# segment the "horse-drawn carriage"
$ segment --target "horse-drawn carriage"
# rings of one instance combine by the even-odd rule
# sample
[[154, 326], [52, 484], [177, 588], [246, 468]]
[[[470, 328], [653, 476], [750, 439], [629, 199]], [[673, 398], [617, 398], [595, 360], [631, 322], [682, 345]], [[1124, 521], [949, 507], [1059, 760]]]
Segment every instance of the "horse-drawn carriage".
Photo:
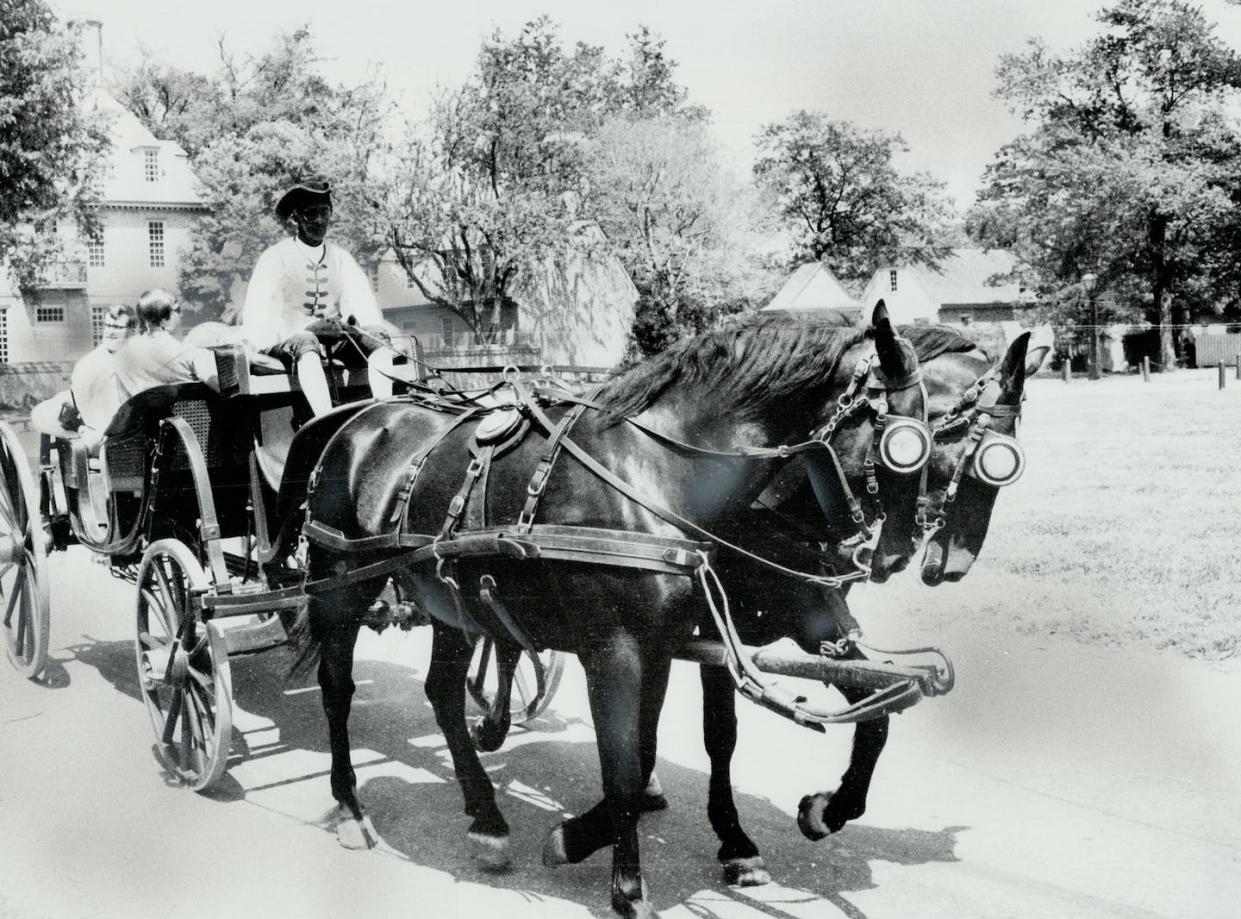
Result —
[[[136, 587], [135, 653], [139, 687], [151, 718], [161, 761], [183, 785], [199, 791], [223, 776], [229, 755], [232, 720], [231, 657], [268, 650], [286, 642], [285, 626], [303, 604], [304, 552], [298, 546], [306, 484], [322, 445], [343, 422], [370, 403], [367, 388], [342, 385], [333, 393], [341, 405], [324, 419], [304, 420], [300, 394], [277, 364], [247, 355], [238, 347], [216, 351], [220, 392], [199, 383], [171, 384], [142, 392], [121, 406], [97, 451], [80, 441], [42, 436], [37, 479], [31, 475], [18, 435], [0, 423], [0, 524], [7, 536], [0, 545], [3, 563], [4, 626], [10, 660], [25, 677], [37, 678], [46, 665], [50, 623], [48, 557], [77, 543]], [[521, 662], [511, 714], [515, 724], [536, 717], [549, 703], [564, 665], [561, 655], [549, 651]], [[472, 697], [485, 710], [496, 699], [491, 643], [483, 639], [469, 684]], [[412, 611], [391, 593], [373, 610], [372, 625], [409, 624]]]
[[[392, 576], [437, 629], [427, 692], [453, 755], [475, 838], [494, 854], [509, 835], [463, 723], [462, 683], [480, 691], [492, 647], [463, 651], [457, 634], [492, 636], [498, 673], [488, 718], [502, 723], [496, 743], [514, 718], [533, 717], [555, 689], [563, 649], [584, 658], [608, 801], [557, 828], [543, 856], [547, 865], [579, 860], [604, 845], [614, 845], [613, 903], [624, 914], [649, 914], [636, 850], [634, 781], [645, 783], [654, 765], [654, 734], [671, 654], [702, 664], [706, 725], [718, 721], [711, 766], [727, 769], [733, 690], [806, 726], [858, 722], [853, 760], [838, 789], [804, 798], [798, 822], [816, 839], [860, 815], [890, 714], [952, 687], [951, 667], [939, 653], [920, 665], [866, 660], [843, 598], [850, 582], [899, 572], [927, 536], [923, 579], [933, 584], [963, 577], [984, 539], [997, 488], [1019, 477], [1023, 458], [1014, 438], [1025, 373], [1024, 337], [996, 365], [957, 335], [935, 332], [899, 339], [879, 307], [872, 338], [852, 330], [769, 320], [693, 343], [595, 395], [506, 374], [487, 400], [419, 385], [387, 402], [351, 401], [289, 433], [300, 398], [283, 376], [264, 376], [239, 349], [218, 351], [220, 393], [192, 383], [152, 390], [129, 401], [110, 427], [98, 458], [66, 440], [46, 445], [37, 492], [12, 435], [0, 427], [0, 517], [10, 655], [29, 676], [38, 674], [47, 645], [46, 553], [76, 540], [137, 586], [135, 655], [139, 682], [165, 766], [190, 788], [205, 789], [226, 770], [231, 730], [231, 657], [283, 643], [296, 612], [307, 606], [332, 744], [332, 787], [344, 822], [363, 822], [348, 753], [349, 672], [358, 625], [392, 616], [373, 600]], [[757, 851], [737, 822], [729, 782], [712, 780], [710, 809], [727, 878], [758, 883]], [[850, 703], [842, 710], [823, 710], [765, 680], [767, 672], [831, 682]], [[512, 661], [525, 654], [537, 681], [527, 698], [509, 702]], [[749, 645], [792, 636], [802, 653], [757, 652]]]

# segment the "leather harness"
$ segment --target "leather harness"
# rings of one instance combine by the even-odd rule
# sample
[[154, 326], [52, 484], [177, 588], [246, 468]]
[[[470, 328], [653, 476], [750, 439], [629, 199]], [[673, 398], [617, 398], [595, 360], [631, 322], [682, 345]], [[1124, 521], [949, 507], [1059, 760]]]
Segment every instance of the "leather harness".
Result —
[[[913, 704], [908, 691], [884, 691], [839, 712], [820, 711], [763, 683], [743, 652], [727, 609], [727, 598], [711, 563], [715, 551], [728, 550], [783, 574], [833, 590], [870, 574], [860, 552], [879, 538], [849, 486], [843, 466], [830, 441], [841, 422], [866, 405], [875, 413], [875, 430], [864, 467], [867, 493], [875, 509], [875, 524], [884, 519], [874, 461], [887, 416], [887, 393], [917, 386], [922, 390], [924, 424], [929, 404], [919, 370], [905, 380], [885, 380], [873, 356], [860, 362], [832, 418], [806, 441], [774, 447], [740, 447], [726, 453], [687, 444], [628, 416], [623, 421], [672, 448], [688, 454], [772, 461], [803, 453], [828, 456], [857, 529], [853, 571], [841, 576], [793, 570], [737, 546], [645, 496], [590, 455], [569, 434], [586, 409], [611, 412], [593, 400], [598, 389], [584, 397], [551, 388], [528, 389], [513, 372], [504, 374], [514, 400], [495, 408], [418, 398], [418, 404], [458, 416], [418, 450], [409, 462], [388, 521], [392, 531], [369, 537], [351, 537], [309, 516], [310, 500], [323, 468], [321, 459], [308, 484], [305, 538], [333, 551], [356, 553], [397, 550], [393, 556], [303, 584], [304, 593], [314, 596], [390, 575], [411, 566], [435, 561], [437, 577], [450, 591], [466, 632], [482, 631], [469, 612], [454, 572], [459, 559], [536, 559], [579, 562], [699, 578], [728, 655], [729, 669], [742, 694], [806, 726], [860, 720]], [[559, 456], [566, 451], [601, 481], [691, 538], [666, 537], [644, 532], [536, 523], [540, 502]], [[405, 532], [408, 505], [427, 459], [451, 433], [474, 421], [479, 423], [469, 441], [470, 458], [459, 490], [451, 500], [437, 535]], [[485, 514], [487, 479], [492, 460], [516, 447], [535, 425], [547, 433], [547, 442], [528, 481], [526, 500], [515, 524], [489, 525]], [[533, 652], [536, 644], [501, 602], [494, 577], [481, 576], [478, 596], [517, 644]], [[922, 689], [938, 694], [951, 688], [951, 665], [939, 654], [944, 663], [931, 665]], [[570, 405], [558, 422], [551, 419], [541, 403], [544, 399]], [[965, 396], [950, 417], [968, 410], [971, 419], [981, 410], [977, 394], [967, 405]], [[955, 417], [936, 427], [937, 433], [957, 423]], [[823, 653], [846, 653], [849, 646], [825, 649]], [[925, 506], [926, 467], [919, 510]], [[347, 424], [332, 438], [343, 436]]]

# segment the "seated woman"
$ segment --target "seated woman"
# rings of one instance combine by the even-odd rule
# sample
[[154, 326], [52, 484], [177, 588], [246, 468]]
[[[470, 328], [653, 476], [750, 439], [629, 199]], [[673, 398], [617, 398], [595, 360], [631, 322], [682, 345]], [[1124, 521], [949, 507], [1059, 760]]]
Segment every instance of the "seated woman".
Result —
[[180, 321], [181, 308], [172, 294], [157, 288], [146, 291], [138, 300], [137, 313], [141, 331], [127, 339], [116, 355], [116, 377], [120, 396], [124, 400], [153, 387], [175, 383], [200, 381], [219, 391], [214, 355], [205, 348], [186, 346], [171, 334]]
[[126, 305], [117, 305], [110, 308], [105, 315], [102, 338], [97, 346], [77, 361], [71, 373], [70, 389], [56, 395], [35, 407], [31, 413], [31, 423], [36, 430], [63, 439], [81, 438], [90, 447], [95, 447], [123, 400], [117, 384], [115, 354], [126, 339], [135, 331], [137, 323], [133, 310]]

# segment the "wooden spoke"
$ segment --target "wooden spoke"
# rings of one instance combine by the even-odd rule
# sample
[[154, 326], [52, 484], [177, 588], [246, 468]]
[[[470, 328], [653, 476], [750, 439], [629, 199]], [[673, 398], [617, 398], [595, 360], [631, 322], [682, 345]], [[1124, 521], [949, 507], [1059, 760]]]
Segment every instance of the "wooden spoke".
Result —
[[[158, 742], [156, 749], [164, 766], [186, 787], [200, 791], [211, 786], [225, 772], [232, 734], [232, 704], [231, 673], [225, 641], [213, 622], [200, 622], [191, 598], [208, 589], [207, 578], [196, 557], [184, 544], [171, 538], [154, 542], [144, 554], [138, 575], [138, 593], [134, 647], [140, 675], [146, 653], [158, 650], [168, 652], [168, 669], [160, 681], [145, 688], [143, 695]], [[152, 628], [165, 630], [166, 640], [152, 634]]]
[[20, 673], [31, 679], [38, 678], [45, 668], [50, 637], [50, 607], [46, 574], [47, 538], [40, 510], [40, 499], [18, 438], [9, 425], [0, 422], [0, 530], [4, 531], [0, 539], [11, 540], [17, 549], [16, 556], [0, 565], [0, 597], [4, 602], [3, 629], [9, 660]]

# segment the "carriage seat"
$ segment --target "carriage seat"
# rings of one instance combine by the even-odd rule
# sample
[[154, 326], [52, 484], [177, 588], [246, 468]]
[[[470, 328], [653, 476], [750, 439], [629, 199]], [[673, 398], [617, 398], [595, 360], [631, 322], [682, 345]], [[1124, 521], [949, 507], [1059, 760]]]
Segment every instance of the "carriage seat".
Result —
[[213, 348], [215, 356], [221, 397], [228, 398], [244, 395], [260, 395], [274, 393], [287, 393], [293, 391], [293, 386], [283, 364], [279, 359], [247, 350], [240, 345], [232, 344]]

